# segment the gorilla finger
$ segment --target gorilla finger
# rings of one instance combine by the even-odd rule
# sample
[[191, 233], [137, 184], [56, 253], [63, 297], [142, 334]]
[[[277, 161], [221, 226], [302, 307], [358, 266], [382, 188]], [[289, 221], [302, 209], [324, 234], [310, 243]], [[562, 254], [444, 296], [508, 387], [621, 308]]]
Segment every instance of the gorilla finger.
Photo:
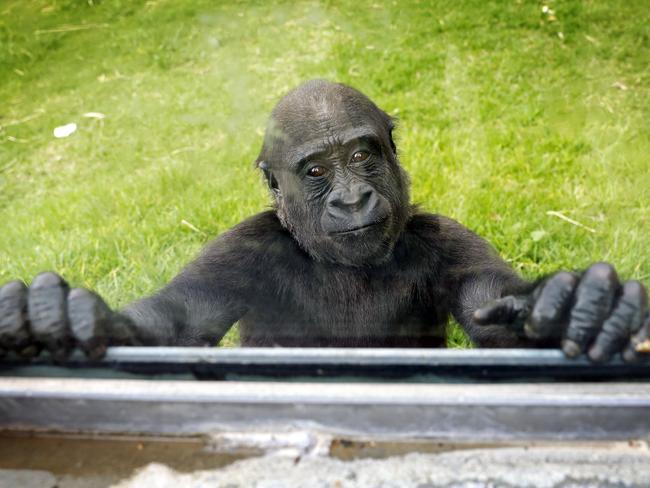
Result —
[[67, 304], [68, 285], [63, 279], [54, 273], [46, 272], [38, 275], [31, 284], [28, 294], [28, 309], [32, 335], [47, 348], [56, 360], [66, 358], [72, 348], [72, 342], [67, 322]]
[[0, 290], [0, 347], [4, 349], [19, 351], [26, 347], [30, 341], [30, 336], [27, 321], [27, 288], [21, 281], [13, 281], [4, 285]]
[[525, 325], [525, 331], [527, 336], [534, 339], [557, 337], [561, 336], [563, 324], [570, 308], [571, 303], [574, 291], [578, 283], [578, 278], [574, 275], [568, 272], [560, 272], [551, 277], [543, 286], [541, 292], [536, 300], [531, 313]]
[[70, 291], [68, 296], [67, 311], [71, 331], [80, 348], [92, 359], [99, 359], [106, 353], [107, 333], [112, 314], [111, 310], [99, 296], [87, 290], [78, 288]]
[[487, 325], [500, 324], [509, 326], [512, 329], [521, 329], [530, 309], [529, 301], [526, 297], [506, 296], [506, 297], [496, 300], [475, 311], [473, 315], [473, 321], [479, 325]]
[[575, 357], [583, 353], [598, 333], [603, 323], [610, 313], [617, 293], [620, 286], [616, 272], [612, 266], [606, 263], [598, 263], [591, 266], [584, 274], [575, 292], [575, 302], [570, 313], [570, 319], [565, 338], [562, 343], [562, 348], [565, 354], [570, 357]]
[[630, 363], [638, 362], [644, 360], [650, 359], [650, 310], [646, 315], [644, 323], [640, 330], [634, 335], [625, 349], [622, 354], [623, 360]]
[[629, 341], [630, 335], [639, 330], [645, 317], [647, 305], [647, 295], [643, 286], [638, 281], [629, 281], [624, 284], [621, 294], [611, 315], [604, 323], [602, 329], [588, 353], [590, 360], [597, 362], [604, 362], [610, 359], [612, 355], [623, 350]]

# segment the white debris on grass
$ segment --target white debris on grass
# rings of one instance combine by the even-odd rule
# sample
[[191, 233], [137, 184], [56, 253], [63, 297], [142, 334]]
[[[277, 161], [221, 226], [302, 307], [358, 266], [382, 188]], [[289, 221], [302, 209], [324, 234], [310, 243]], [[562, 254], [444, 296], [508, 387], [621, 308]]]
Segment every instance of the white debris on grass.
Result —
[[77, 124], [73, 122], [57, 127], [53, 130], [53, 134], [55, 138], [64, 138], [68, 137], [74, 133], [77, 129]]

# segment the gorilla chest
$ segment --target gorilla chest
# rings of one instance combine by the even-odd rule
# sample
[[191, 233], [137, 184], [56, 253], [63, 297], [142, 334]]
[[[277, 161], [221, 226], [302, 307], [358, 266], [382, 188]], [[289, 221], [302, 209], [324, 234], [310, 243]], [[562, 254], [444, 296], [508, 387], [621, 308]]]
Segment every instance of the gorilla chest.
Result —
[[434, 285], [424, 271], [403, 271], [399, 269], [373, 270], [320, 268], [316, 267], [304, 272], [291, 272], [291, 279], [280, 287], [269, 286], [266, 293], [261, 293], [251, 311], [240, 322], [243, 345], [382, 347], [428, 347], [444, 345], [444, 327], [440, 327], [446, 318], [447, 312]]

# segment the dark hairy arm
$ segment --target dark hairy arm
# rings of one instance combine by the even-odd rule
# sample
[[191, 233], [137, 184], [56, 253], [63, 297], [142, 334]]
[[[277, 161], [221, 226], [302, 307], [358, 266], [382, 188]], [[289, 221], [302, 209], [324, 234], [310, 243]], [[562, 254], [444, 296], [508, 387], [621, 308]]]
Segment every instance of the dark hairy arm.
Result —
[[197, 258], [183, 269], [172, 281], [155, 294], [132, 303], [120, 311], [112, 311], [100, 296], [86, 289], [70, 289], [64, 279], [52, 272], [39, 274], [28, 287], [17, 280], [0, 287], [0, 349], [31, 358], [45, 348], [56, 358], [65, 358], [74, 347], [79, 347], [92, 357], [101, 357], [108, 345], [182, 346], [215, 346], [232, 325], [245, 314], [264, 272], [264, 252], [269, 230], [276, 222], [266, 214], [260, 214], [245, 221], [208, 244]]
[[124, 309], [121, 314], [135, 325], [138, 342], [144, 345], [206, 346], [216, 345], [234, 323], [246, 314], [251, 303], [254, 303], [269, 274], [268, 269], [272, 256], [286, 236], [273, 212], [267, 211], [247, 219], [209, 243], [195, 260], [188, 265], [168, 284], [153, 296], [137, 301]]
[[[176, 278], [154, 295], [137, 301], [127, 307], [119, 313], [134, 325], [136, 342], [148, 346], [172, 345], [177, 346], [215, 346], [234, 323], [247, 312], [242, 299], [247, 290], [239, 290], [227, 276], [231, 271], [227, 269], [225, 262], [216, 263], [211, 260], [222, 253], [208, 248], [197, 260], [186, 267]], [[212, 276], [207, 270], [212, 270]]]
[[475, 320], [475, 315], [481, 308], [495, 300], [515, 294], [522, 295], [532, 290], [534, 285], [525, 281], [509, 269], [502, 269], [498, 267], [478, 267], [472, 269], [467, 269], [459, 273], [453, 278], [457, 283], [455, 292], [456, 298], [452, 304], [451, 310], [454, 317], [463, 328], [474, 344], [480, 347], [531, 347], [537, 345], [517, 331], [498, 322], [482, 324]]
[[561, 271], [532, 283], [524, 281], [504, 262], [484, 240], [451, 220], [442, 219], [443, 234], [448, 235], [446, 254], [449, 264], [448, 280], [452, 297], [452, 312], [476, 344], [483, 347], [561, 347], [567, 356], [574, 357], [586, 353], [592, 361], [605, 362], [619, 352], [625, 360], [631, 362], [647, 358], [641, 345], [650, 336], [650, 315], [646, 288], [638, 281], [621, 282], [613, 266], [607, 263], [595, 263], [582, 272], [569, 272]]
[[499, 323], [489, 324], [479, 324], [474, 319], [474, 315], [480, 308], [493, 301], [509, 295], [521, 295], [530, 293], [536, 285], [523, 279], [506, 263], [486, 241], [454, 220], [444, 217], [439, 217], [439, 235], [444, 272], [443, 283], [448, 292], [452, 315], [468, 335], [474, 344], [480, 347], [526, 347], [532, 345], [528, 339]]

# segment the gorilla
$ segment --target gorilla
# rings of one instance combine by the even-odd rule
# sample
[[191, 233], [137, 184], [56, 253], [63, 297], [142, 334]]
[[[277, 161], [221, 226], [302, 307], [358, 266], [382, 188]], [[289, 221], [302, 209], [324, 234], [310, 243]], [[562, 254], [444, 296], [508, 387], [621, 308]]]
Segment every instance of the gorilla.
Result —
[[409, 179], [399, 161], [393, 137], [394, 121], [361, 92], [343, 84], [314, 79], [299, 86], [282, 98], [272, 112], [256, 166], [261, 169], [274, 201], [273, 209], [254, 215], [210, 242], [199, 256], [158, 292], [115, 312], [96, 294], [86, 289], [71, 289], [59, 275], [48, 271], [37, 276], [29, 287], [16, 280], [0, 288], [0, 349], [29, 358], [46, 348], [56, 360], [64, 358], [77, 346], [92, 358], [99, 358], [109, 345], [172, 346], [215, 346], [234, 323], [239, 322], [242, 346], [365, 347], [445, 347], [445, 326], [451, 314], [478, 347], [559, 347], [571, 358], [585, 353], [592, 361], [603, 362], [620, 353], [626, 362], [647, 358], [650, 326], [646, 288], [637, 281], [620, 282], [613, 266], [599, 262], [580, 272], [560, 272], [532, 283], [520, 278], [482, 238], [450, 218], [425, 212], [409, 202]]

